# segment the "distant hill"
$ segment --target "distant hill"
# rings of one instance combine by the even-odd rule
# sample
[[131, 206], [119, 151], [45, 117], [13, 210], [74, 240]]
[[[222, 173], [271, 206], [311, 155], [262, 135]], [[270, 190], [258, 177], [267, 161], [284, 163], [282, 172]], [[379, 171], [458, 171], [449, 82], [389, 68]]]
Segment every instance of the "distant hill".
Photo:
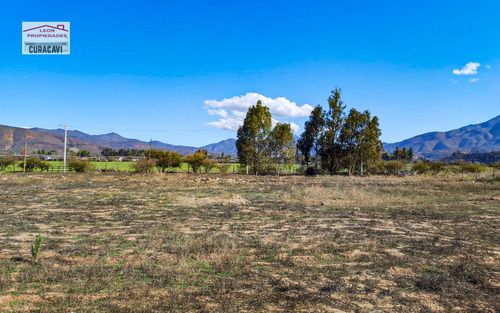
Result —
[[[54, 150], [60, 151], [62, 153], [64, 145], [64, 136], [28, 129], [0, 125], [0, 152], [10, 152], [21, 153], [24, 149], [25, 143], [28, 143], [28, 152], [32, 153], [40, 149], [46, 149], [47, 151]], [[101, 151], [103, 147], [97, 144], [74, 138], [68, 138], [68, 148], [73, 148], [83, 150], [88, 150], [94, 153]]]
[[[48, 151], [55, 150], [62, 154], [64, 143], [64, 129], [53, 129], [33, 128], [29, 129], [14, 127], [0, 125], [0, 153], [12, 152], [21, 153], [24, 149], [24, 143], [28, 142], [28, 149], [29, 153], [33, 153], [37, 150], [44, 149]], [[122, 149], [141, 149], [145, 150], [149, 148], [149, 142], [126, 138], [116, 133], [111, 133], [100, 135], [92, 135], [76, 130], [68, 130], [68, 147], [77, 150], [89, 150], [94, 154], [98, 154], [106, 147], [112, 148], [117, 150]], [[152, 141], [152, 148], [175, 151], [183, 155], [192, 153], [198, 149], [207, 149], [209, 153], [218, 155], [223, 152], [228, 155], [236, 156], [235, 139], [228, 139], [223, 141], [200, 147], [173, 145], [157, 141]]]
[[412, 147], [416, 156], [432, 159], [440, 159], [450, 155], [457, 151], [468, 153], [482, 153], [500, 150], [500, 115], [492, 119], [483, 123], [470, 125], [445, 132], [432, 132], [420, 135], [395, 143], [384, 143], [384, 151], [391, 152], [397, 147]]
[[[459, 151], [463, 153], [484, 153], [500, 150], [500, 115], [486, 122], [467, 126], [445, 132], [432, 132], [420, 135], [395, 143], [384, 143], [384, 150], [391, 152], [397, 147], [412, 147], [416, 156], [432, 159], [441, 159]], [[27, 129], [0, 125], [0, 153], [11, 152], [21, 153], [24, 148], [24, 143], [28, 142], [29, 151], [33, 152], [39, 149], [56, 150], [62, 154], [64, 138], [64, 129], [53, 130], [38, 128]], [[115, 149], [148, 149], [149, 142], [126, 138], [114, 132], [100, 135], [92, 135], [76, 130], [68, 130], [68, 147], [73, 149], [88, 150], [97, 155], [103, 148], [108, 147]], [[237, 156], [236, 139], [227, 139], [222, 141], [200, 147], [173, 145], [157, 141], [152, 142], [152, 148], [175, 151], [183, 155], [192, 153], [198, 149], [205, 149], [212, 154], [219, 155], [223, 152], [234, 157]], [[295, 141], [299, 138], [294, 135]]]
[[474, 163], [491, 164], [496, 163], [500, 163], [500, 150], [495, 151], [484, 153], [460, 153], [456, 152], [451, 155], [446, 157], [441, 160], [446, 163], [459, 162]]

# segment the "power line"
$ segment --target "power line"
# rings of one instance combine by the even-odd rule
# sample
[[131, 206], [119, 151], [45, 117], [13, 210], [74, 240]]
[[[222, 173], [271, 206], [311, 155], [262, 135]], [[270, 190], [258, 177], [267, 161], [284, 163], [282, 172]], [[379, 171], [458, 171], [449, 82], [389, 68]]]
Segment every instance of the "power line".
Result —
[[[191, 132], [205, 132], [210, 129], [209, 128], [201, 129], [181, 129], [169, 130], [147, 129], [142, 129], [120, 128], [110, 128], [94, 127], [82, 126], [68, 125], [68, 127], [74, 130], [76, 129], [80, 130], [81, 129], [92, 129], [99, 130], [116, 132], [117, 131], [123, 131], [142, 132], [146, 132], [167, 133]], [[61, 126], [63, 125], [59, 125], [57, 126]]]

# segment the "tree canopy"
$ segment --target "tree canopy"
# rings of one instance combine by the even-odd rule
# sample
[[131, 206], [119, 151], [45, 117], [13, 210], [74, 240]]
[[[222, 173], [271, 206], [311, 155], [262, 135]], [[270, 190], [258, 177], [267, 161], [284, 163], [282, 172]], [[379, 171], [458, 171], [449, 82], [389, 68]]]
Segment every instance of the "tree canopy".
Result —
[[267, 161], [268, 151], [268, 137], [271, 132], [272, 121], [270, 112], [268, 108], [262, 105], [260, 99], [255, 106], [251, 106], [247, 112], [243, 125], [238, 128], [236, 145], [239, 159], [241, 164], [249, 166], [255, 175], [264, 170], [264, 166], [268, 160]]

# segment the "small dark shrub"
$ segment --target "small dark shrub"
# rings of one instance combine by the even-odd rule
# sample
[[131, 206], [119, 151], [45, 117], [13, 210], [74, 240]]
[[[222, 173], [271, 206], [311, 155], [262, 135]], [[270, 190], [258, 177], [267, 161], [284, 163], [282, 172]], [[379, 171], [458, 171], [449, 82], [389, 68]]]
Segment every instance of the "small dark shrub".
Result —
[[74, 159], [70, 159], [68, 162], [68, 167], [69, 169], [79, 173], [90, 172], [94, 170], [94, 168], [90, 161], [86, 160]]
[[156, 166], [157, 164], [157, 160], [155, 159], [142, 159], [140, 160], [139, 160], [133, 164], [133, 168], [138, 172], [143, 173], [151, 173]]
[[309, 167], [307, 167], [305, 171], [305, 176], [316, 176], [317, 174], [317, 172], [315, 168], [311, 166]]

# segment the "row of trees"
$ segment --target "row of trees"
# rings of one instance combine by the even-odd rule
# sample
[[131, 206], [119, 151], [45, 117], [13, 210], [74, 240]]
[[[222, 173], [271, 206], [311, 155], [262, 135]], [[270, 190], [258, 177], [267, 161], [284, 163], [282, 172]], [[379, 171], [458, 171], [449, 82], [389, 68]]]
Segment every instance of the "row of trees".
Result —
[[379, 161], [382, 149], [382, 143], [379, 139], [381, 133], [377, 116], [372, 117], [369, 111], [361, 112], [353, 108], [346, 115], [340, 89], [334, 89], [328, 99], [328, 110], [324, 111], [319, 104], [312, 112], [305, 124], [304, 131], [298, 141], [297, 147], [302, 163], [307, 166], [314, 164], [314, 172], [318, 171], [318, 165], [332, 175], [344, 169], [351, 175], [356, 171], [363, 175], [364, 165], [368, 168]]
[[328, 99], [328, 110], [324, 111], [320, 105], [313, 109], [302, 134], [296, 145], [293, 136], [290, 124], [277, 123], [272, 129], [272, 119], [270, 111], [259, 100], [256, 105], [249, 108], [242, 126], [238, 129], [236, 146], [240, 163], [249, 167], [254, 174], [265, 173], [270, 164], [274, 164], [274, 170], [278, 175], [281, 165], [294, 163], [297, 158], [312, 171], [316, 172], [320, 166], [331, 175], [345, 169], [351, 174], [358, 170], [362, 175], [364, 165], [370, 165], [379, 161], [382, 149], [382, 143], [379, 139], [381, 133], [377, 116], [372, 117], [369, 111], [360, 112], [353, 108], [346, 115], [345, 106], [341, 98], [341, 90], [336, 88]]
[[[226, 173], [232, 165], [227, 163], [228, 158], [223, 155], [217, 158], [213, 155], [208, 154], [207, 150], [198, 150], [192, 154], [187, 155], [183, 158], [180, 154], [176, 152], [151, 149], [143, 153], [144, 158], [135, 163], [135, 169], [139, 172], [152, 172], [155, 168], [161, 172], [165, 172], [169, 169], [180, 168], [183, 162], [187, 163], [195, 173], [203, 170], [208, 173], [217, 167], [221, 173]], [[222, 161], [224, 163], [218, 163]]]
[[413, 162], [414, 154], [413, 148], [411, 146], [408, 150], [406, 147], [401, 148], [397, 147], [393, 150], [392, 155], [387, 152], [383, 152], [382, 155], [382, 160], [387, 161], [396, 160], [400, 160], [409, 162]]
[[143, 155], [147, 150], [135, 149], [121, 149], [117, 150], [107, 147], [101, 151], [101, 155], [104, 156], [130, 156], [139, 157]]

